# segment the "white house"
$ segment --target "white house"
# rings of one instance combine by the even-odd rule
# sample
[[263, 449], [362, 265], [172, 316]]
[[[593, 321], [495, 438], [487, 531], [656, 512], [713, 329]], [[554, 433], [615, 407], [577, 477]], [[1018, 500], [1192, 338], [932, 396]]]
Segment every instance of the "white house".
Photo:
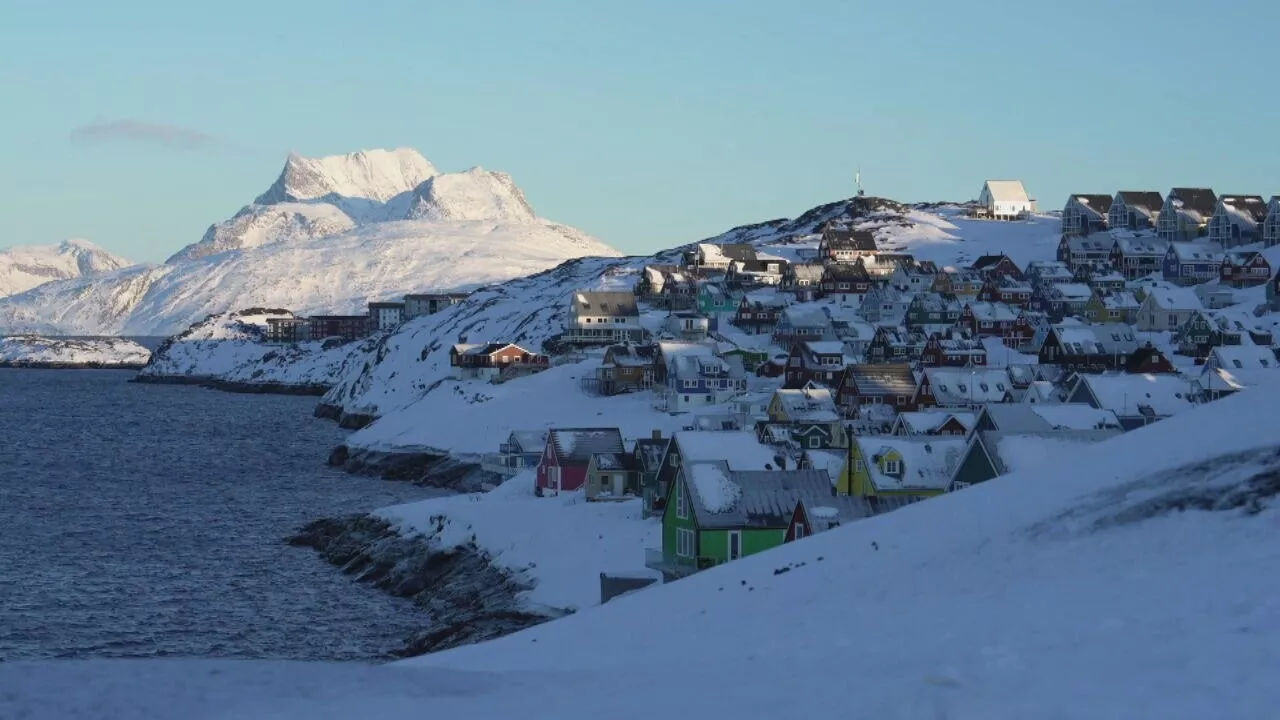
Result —
[[710, 328], [710, 319], [705, 315], [694, 312], [675, 312], [669, 314], [665, 322], [665, 330], [673, 336], [684, 340], [697, 342], [707, 339]]
[[1280, 195], [1271, 196], [1268, 206], [1268, 213], [1264, 223], [1263, 236], [1263, 240], [1266, 247], [1272, 247], [1280, 245]]
[[984, 208], [987, 214], [996, 219], [1010, 220], [1019, 218], [1036, 211], [1036, 202], [1027, 193], [1021, 181], [1015, 180], [986, 180], [978, 199], [978, 204]]
[[1106, 230], [1109, 224], [1109, 213], [1113, 200], [1112, 196], [1104, 194], [1074, 194], [1069, 197], [1062, 214], [1061, 231], [1063, 235], [1088, 235], [1094, 232]]
[[1208, 224], [1209, 241], [1222, 244], [1225, 249], [1263, 241], [1263, 229], [1268, 213], [1268, 203], [1260, 195], [1224, 195], [1219, 197], [1213, 215]]
[[1138, 331], [1147, 332], [1173, 331], [1181, 327], [1192, 314], [1205, 309], [1201, 300], [1193, 288], [1160, 284], [1143, 289], [1144, 295], [1135, 326]]
[[571, 303], [570, 316], [566, 329], [566, 340], [582, 344], [604, 344], [627, 341], [639, 341], [643, 339], [644, 331], [640, 323], [640, 315], [635, 295], [628, 291], [582, 291], [574, 292]]
[[1120, 191], [1113, 197], [1108, 214], [1108, 224], [1111, 229], [1126, 229], [1135, 231], [1155, 228], [1160, 213], [1164, 204], [1164, 198], [1156, 191]]

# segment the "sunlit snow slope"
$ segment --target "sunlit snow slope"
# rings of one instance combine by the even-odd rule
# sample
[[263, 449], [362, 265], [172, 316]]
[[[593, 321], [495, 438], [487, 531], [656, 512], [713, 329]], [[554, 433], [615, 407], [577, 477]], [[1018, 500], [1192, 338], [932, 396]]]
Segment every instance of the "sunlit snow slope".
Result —
[[363, 312], [366, 302], [395, 298], [406, 293], [464, 289], [539, 272], [574, 257], [619, 255], [617, 251], [576, 229], [538, 218], [508, 175], [476, 169], [458, 173], [440, 173], [416, 151], [401, 149], [311, 159], [293, 155], [272, 187], [231, 219], [210, 227], [202, 240], [186, 247], [162, 265], [133, 267], [92, 279], [55, 282], [0, 301], [0, 332], [33, 331], [85, 334], [170, 335], [212, 314], [256, 306], [285, 308], [301, 314]]
[[110, 253], [85, 240], [67, 240], [57, 245], [43, 246], [19, 246], [0, 249], [0, 298], [20, 293], [52, 281], [83, 277], [93, 277], [129, 266], [131, 262]]
[[82, 718], [107, 715], [126, 720], [215, 707], [227, 717], [325, 720], [350, 717], [413, 718], [424, 716], [559, 718], [595, 717], [870, 718], [928, 720], [1145, 718], [1263, 720], [1280, 708], [1280, 590], [1277, 500], [1280, 476], [1278, 388], [1271, 384], [1077, 451], [1070, 463], [1021, 472], [772, 550], [500, 639], [380, 668], [270, 663], [57, 663], [0, 665], [0, 716]]

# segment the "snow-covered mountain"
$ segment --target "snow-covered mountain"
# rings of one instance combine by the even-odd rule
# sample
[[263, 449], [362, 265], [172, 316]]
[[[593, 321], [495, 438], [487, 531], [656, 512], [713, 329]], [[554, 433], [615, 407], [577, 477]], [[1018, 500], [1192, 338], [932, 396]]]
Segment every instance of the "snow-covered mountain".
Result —
[[0, 297], [21, 293], [51, 281], [85, 277], [94, 277], [130, 266], [131, 262], [98, 247], [86, 240], [72, 239], [56, 245], [42, 246], [20, 246], [0, 249]]
[[[725, 564], [669, 584], [652, 587], [500, 639], [377, 667], [355, 664], [156, 660], [0, 664], [0, 716], [151, 718], [213, 707], [238, 718], [413, 718], [429, 712], [464, 717], [595, 717], [648, 719], [665, 715], [756, 718], [834, 717], [898, 719], [1129, 718], [1262, 720], [1275, 717], [1280, 695], [1273, 670], [1280, 665], [1280, 579], [1267, 569], [1280, 564], [1280, 544], [1275, 543], [1280, 466], [1274, 430], [1280, 414], [1272, 384], [1076, 451], [1068, 462], [1038, 466]], [[505, 544], [519, 557], [528, 539], [512, 533]]]
[[137, 266], [92, 278], [57, 282], [0, 301], [0, 330], [89, 334], [171, 335], [210, 315], [253, 306], [285, 308], [303, 314], [360, 312], [367, 302], [417, 292], [466, 289], [536, 273], [575, 257], [620, 255], [616, 250], [576, 229], [538, 218], [510, 176], [476, 168], [460, 173], [440, 173], [416, 151], [401, 149], [313, 159], [291, 155], [275, 184], [233, 217], [209, 228], [202, 240], [182, 249], [161, 266]]

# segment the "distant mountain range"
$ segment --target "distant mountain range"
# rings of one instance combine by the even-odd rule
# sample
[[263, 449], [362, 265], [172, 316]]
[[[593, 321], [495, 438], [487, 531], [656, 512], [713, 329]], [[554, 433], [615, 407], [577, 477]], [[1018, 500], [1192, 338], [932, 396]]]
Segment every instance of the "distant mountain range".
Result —
[[[200, 241], [187, 246], [160, 265], [130, 265], [85, 243], [0, 251], [0, 333], [25, 331], [76, 334], [169, 335], [212, 314], [249, 306], [285, 307], [300, 313], [360, 311], [366, 302], [416, 292], [465, 289], [539, 272], [577, 256], [620, 256], [616, 250], [576, 229], [539, 218], [509, 175], [477, 168], [457, 173], [442, 173], [414, 149], [364, 151], [314, 159], [291, 154], [276, 182], [232, 218], [211, 226]], [[83, 264], [32, 263], [27, 256], [61, 258], [79, 247]], [[23, 273], [8, 281], [6, 258]]]
[[87, 241], [77, 239], [50, 246], [18, 246], [0, 250], [0, 298], [21, 293], [48, 282], [85, 277], [96, 277], [129, 266], [131, 262], [99, 248]]

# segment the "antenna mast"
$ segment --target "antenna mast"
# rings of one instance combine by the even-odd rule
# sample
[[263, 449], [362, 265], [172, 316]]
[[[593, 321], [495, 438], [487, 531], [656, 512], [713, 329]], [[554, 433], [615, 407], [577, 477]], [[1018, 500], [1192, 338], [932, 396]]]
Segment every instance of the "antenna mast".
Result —
[[858, 197], [862, 197], [866, 194], [862, 186], [860, 175], [860, 166], [855, 173], [855, 179], [856, 193]]

